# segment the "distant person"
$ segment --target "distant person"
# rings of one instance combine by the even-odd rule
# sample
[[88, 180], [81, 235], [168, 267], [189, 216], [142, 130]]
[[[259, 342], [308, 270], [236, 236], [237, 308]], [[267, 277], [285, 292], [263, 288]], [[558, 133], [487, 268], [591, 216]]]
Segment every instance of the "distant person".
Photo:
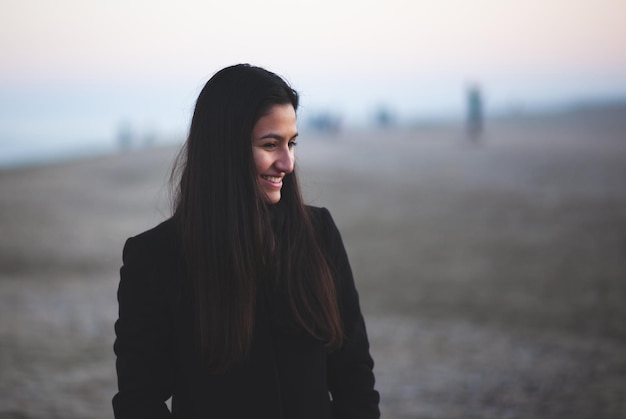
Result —
[[480, 89], [478, 85], [471, 85], [467, 91], [467, 119], [466, 124], [468, 136], [472, 139], [475, 140], [479, 139], [482, 134], [484, 121], [483, 108], [483, 101]]
[[394, 119], [392, 111], [386, 107], [382, 106], [376, 110], [374, 119], [377, 126], [381, 128], [387, 128], [391, 127], [394, 123]]
[[[179, 178], [172, 217], [154, 228], [130, 239], [125, 243], [118, 294], [119, 306], [115, 345], [119, 391], [112, 400], [116, 419], [159, 418], [237, 418], [360, 419], [379, 418], [379, 394], [374, 388], [373, 362], [351, 270], [339, 231], [327, 209], [303, 205], [294, 165], [294, 149], [298, 135], [296, 123], [298, 96], [279, 76], [260, 68], [242, 64], [220, 70], [208, 81], [198, 97], [186, 145], [178, 160]], [[171, 412], [165, 403], [171, 396]]]
[[133, 135], [131, 126], [128, 121], [124, 120], [119, 123], [117, 133], [117, 141], [118, 145], [121, 150], [127, 150], [131, 148], [133, 144]]

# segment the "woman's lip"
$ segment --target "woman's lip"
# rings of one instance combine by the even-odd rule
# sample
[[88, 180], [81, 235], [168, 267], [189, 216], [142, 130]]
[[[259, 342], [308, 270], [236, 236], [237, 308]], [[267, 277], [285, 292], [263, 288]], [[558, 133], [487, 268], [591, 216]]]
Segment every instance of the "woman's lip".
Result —
[[281, 187], [282, 185], [282, 177], [278, 176], [274, 176], [265, 175], [261, 176], [264, 181], [271, 185], [275, 187]]

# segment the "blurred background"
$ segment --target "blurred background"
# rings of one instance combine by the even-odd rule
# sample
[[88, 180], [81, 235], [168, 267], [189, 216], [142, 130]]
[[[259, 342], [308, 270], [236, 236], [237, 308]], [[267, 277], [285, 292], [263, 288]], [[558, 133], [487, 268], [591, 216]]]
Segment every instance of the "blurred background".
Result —
[[184, 139], [197, 95], [208, 78], [221, 67], [242, 62], [263, 66], [285, 77], [301, 94], [299, 164], [307, 200], [330, 209], [341, 229], [355, 272], [370, 335], [385, 418], [573, 418], [626, 418], [626, 105], [626, 4], [622, 0], [330, 1], [80, 1], [0, 0], [0, 377], [0, 418], [111, 418], [110, 399], [116, 390], [112, 340], [117, 308], [115, 297], [123, 240], [168, 217], [168, 177], [173, 157]]
[[0, 118], [1, 164], [9, 165], [54, 154], [100, 152], [114, 148], [127, 137], [137, 142], [178, 141], [185, 132], [198, 91], [216, 70], [233, 63], [248, 62], [269, 68], [284, 76], [303, 93], [302, 121], [329, 114], [348, 126], [368, 126], [380, 111], [389, 112], [399, 124], [409, 125], [422, 120], [460, 119], [464, 113], [464, 90], [474, 83], [482, 87], [491, 115], [548, 110], [583, 101], [622, 100], [626, 94], [626, 29], [622, 23], [626, 7], [622, 0], [439, 1], [278, 1], [256, 2], [247, 0], [215, 2], [182, 1], [174, 5], [168, 1], [3, 1], [0, 25]]

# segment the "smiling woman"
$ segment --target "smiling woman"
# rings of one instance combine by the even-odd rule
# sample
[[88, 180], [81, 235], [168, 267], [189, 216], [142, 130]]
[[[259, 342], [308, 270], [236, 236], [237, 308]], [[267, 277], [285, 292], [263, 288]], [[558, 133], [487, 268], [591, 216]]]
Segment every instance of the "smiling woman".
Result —
[[273, 106], [268, 113], [260, 118], [255, 125], [252, 132], [253, 154], [256, 170], [259, 175], [260, 186], [265, 193], [268, 201], [274, 204], [280, 201], [283, 176], [292, 173], [294, 166], [294, 148], [296, 144], [297, 131], [295, 110], [291, 104]]
[[[113, 400], [115, 418], [202, 418], [206, 417], [235, 418], [255, 417], [312, 419], [349, 418], [370, 419], [379, 418], [379, 394], [374, 388], [373, 362], [355, 285], [341, 237], [327, 209], [303, 205], [294, 164], [294, 145], [298, 135], [296, 121], [298, 94], [274, 73], [247, 65], [237, 65], [220, 70], [207, 83], [198, 97], [186, 144], [178, 162], [179, 179], [173, 216], [154, 228], [126, 241], [118, 295], [119, 305], [115, 345], [119, 390]], [[171, 413], [164, 402], [172, 397]]]

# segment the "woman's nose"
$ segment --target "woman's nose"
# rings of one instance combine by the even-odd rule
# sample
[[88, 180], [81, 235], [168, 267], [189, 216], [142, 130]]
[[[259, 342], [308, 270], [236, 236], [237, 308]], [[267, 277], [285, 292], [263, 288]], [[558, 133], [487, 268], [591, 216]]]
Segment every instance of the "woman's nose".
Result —
[[281, 172], [290, 173], [293, 171], [295, 158], [294, 157], [293, 150], [287, 149], [282, 150], [275, 163], [275, 165]]

